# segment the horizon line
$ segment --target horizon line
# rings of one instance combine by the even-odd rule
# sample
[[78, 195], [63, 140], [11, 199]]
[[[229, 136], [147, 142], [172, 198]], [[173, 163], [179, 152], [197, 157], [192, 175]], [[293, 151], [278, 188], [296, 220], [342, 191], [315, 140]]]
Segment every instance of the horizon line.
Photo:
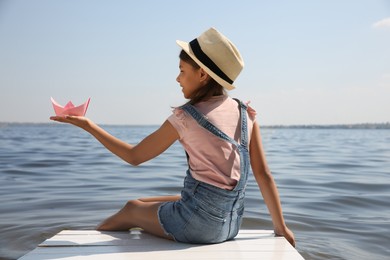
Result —
[[[390, 121], [385, 122], [376, 122], [370, 123], [366, 122], [360, 123], [319, 123], [321, 124], [315, 123], [292, 124], [268, 124], [260, 125], [261, 128], [269, 128], [273, 127], [277, 128], [288, 127], [334, 127], [341, 126], [345, 127], [360, 126], [388, 126], [390, 129]], [[49, 125], [53, 124], [53, 125], [57, 124], [61, 125], [60, 123], [54, 122], [16, 122], [4, 121], [0, 121], [0, 126], [13, 124], [16, 125], [37, 125], [41, 124], [42, 125], [46, 124]], [[105, 123], [99, 123], [99, 125], [106, 126], [160, 126], [160, 124], [125, 124]], [[62, 124], [65, 125], [67, 124]]]

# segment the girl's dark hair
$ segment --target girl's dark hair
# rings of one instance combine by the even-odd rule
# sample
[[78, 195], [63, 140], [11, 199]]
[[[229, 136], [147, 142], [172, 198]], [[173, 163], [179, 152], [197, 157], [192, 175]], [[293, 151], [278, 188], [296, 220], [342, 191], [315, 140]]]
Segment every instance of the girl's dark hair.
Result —
[[[196, 104], [202, 101], [206, 101], [210, 99], [211, 97], [216, 96], [223, 95], [227, 95], [227, 94], [224, 88], [212, 78], [210, 76], [210, 78], [206, 85], [197, 91], [190, 97], [190, 101], [188, 103], [192, 105]], [[179, 53], [179, 58], [183, 61], [189, 64], [195, 69], [200, 69], [200, 66], [183, 50]]]

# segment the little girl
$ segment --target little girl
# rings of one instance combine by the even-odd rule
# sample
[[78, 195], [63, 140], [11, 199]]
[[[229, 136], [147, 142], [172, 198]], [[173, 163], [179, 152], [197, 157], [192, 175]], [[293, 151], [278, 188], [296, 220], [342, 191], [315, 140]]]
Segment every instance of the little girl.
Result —
[[250, 165], [272, 218], [275, 234], [283, 236], [295, 247], [294, 235], [285, 224], [283, 216], [277, 188], [267, 165], [261, 141], [260, 130], [255, 118], [256, 112], [245, 104], [228, 96], [226, 90], [235, 89], [233, 83], [243, 68], [243, 61], [238, 50], [232, 42], [214, 28], [211, 28], [189, 43], [176, 41], [181, 48], [179, 68], [180, 72], [176, 80], [180, 84], [184, 97], [190, 101], [184, 105], [173, 110], [173, 114], [164, 122], [160, 128], [136, 145], [127, 144], [111, 135], [87, 118], [77, 116], [51, 117], [52, 120], [73, 124], [90, 133], [110, 151], [132, 165], [138, 165], [155, 157], [163, 152], [177, 140], [182, 144], [187, 154], [188, 168], [180, 196], [168, 196], [131, 200], [118, 212], [104, 221], [98, 226], [98, 230], [127, 230], [134, 227], [139, 227], [152, 234], [165, 238], [188, 243], [218, 243], [234, 238], [238, 233], [244, 210], [244, 195]]

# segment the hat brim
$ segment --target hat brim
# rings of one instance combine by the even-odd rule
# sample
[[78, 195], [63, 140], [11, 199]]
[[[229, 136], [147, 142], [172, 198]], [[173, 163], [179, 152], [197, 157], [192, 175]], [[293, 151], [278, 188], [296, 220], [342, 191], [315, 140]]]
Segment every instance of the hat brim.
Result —
[[201, 68], [205, 70], [207, 74], [209, 74], [211, 78], [212, 78], [227, 90], [231, 90], [235, 89], [235, 86], [227, 82], [221, 78], [216, 74], [212, 71], [200, 61], [199, 60], [193, 53], [190, 47], [189, 43], [183, 41], [177, 40], [176, 39], [176, 43], [193, 59]]

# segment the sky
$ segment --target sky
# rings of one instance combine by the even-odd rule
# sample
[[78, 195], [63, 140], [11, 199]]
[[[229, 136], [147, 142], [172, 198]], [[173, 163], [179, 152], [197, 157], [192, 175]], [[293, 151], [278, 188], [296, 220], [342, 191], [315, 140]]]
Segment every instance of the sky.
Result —
[[179, 48], [175, 40], [191, 41], [209, 28], [214, 27], [225, 35], [238, 47], [245, 62], [245, 67], [235, 83], [237, 88], [229, 92], [229, 96], [248, 101], [257, 112], [257, 119], [260, 125], [331, 124], [377, 123], [390, 122], [390, 0], [308, 0], [280, 1], [248, 0], [244, 1], [214, 0], [183, 1], [179, 0], [130, 0], [126, 1], [110, 0], [0, 0], [0, 122], [50, 122], [49, 118], [54, 112], [49, 97], [64, 105], [70, 100], [76, 105], [83, 104], [90, 96], [91, 100], [86, 116], [100, 124], [138, 125], [149, 124], [157, 125], [163, 123], [171, 113], [172, 108], [186, 102], [177, 81]]

